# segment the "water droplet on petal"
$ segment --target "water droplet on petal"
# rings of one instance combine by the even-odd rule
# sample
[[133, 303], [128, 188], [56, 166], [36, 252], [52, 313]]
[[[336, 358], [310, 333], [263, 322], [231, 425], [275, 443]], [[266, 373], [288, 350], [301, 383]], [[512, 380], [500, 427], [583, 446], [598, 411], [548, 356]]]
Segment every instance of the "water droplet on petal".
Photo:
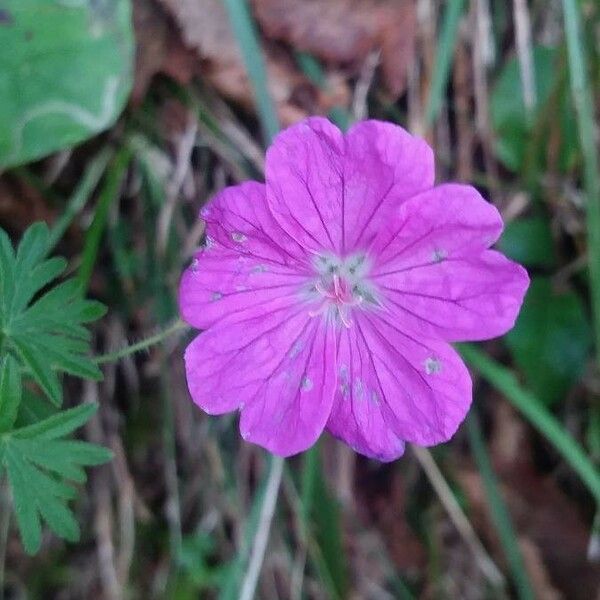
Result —
[[208, 249], [213, 248], [215, 245], [215, 240], [211, 236], [207, 235], [205, 241], [205, 248]]
[[211, 212], [210, 208], [208, 207], [203, 207], [200, 212], [201, 217], [206, 218], [210, 216]]
[[218, 291], [214, 291], [211, 296], [211, 301], [216, 301], [220, 300], [223, 296], [223, 294], [222, 293]]
[[194, 258], [191, 263], [190, 265], [190, 269], [195, 272], [198, 271], [199, 267], [199, 262], [198, 258]]
[[425, 372], [429, 375], [436, 374], [440, 372], [442, 367], [441, 361], [437, 359], [432, 357], [428, 357], [425, 361], [424, 365], [425, 367]]
[[265, 265], [261, 264], [259, 264], [252, 268], [251, 271], [252, 274], [264, 273], [268, 271], [268, 269]]
[[236, 242], [241, 243], [245, 242], [247, 240], [247, 236], [244, 234], [240, 232], [232, 232], [231, 234], [231, 238]]
[[311, 379], [308, 376], [304, 375], [301, 380], [300, 387], [301, 391], [310, 391], [313, 387], [313, 383]]

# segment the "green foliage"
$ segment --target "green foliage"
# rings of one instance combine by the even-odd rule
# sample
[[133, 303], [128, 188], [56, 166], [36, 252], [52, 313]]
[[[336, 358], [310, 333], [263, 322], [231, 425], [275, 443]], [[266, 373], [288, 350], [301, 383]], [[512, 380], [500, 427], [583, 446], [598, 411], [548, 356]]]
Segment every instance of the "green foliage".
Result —
[[492, 122], [496, 135], [496, 152], [499, 158], [510, 170], [522, 172], [526, 170], [528, 161], [540, 165], [548, 148], [548, 127], [558, 125], [559, 143], [559, 164], [564, 171], [572, 164], [576, 145], [575, 131], [572, 126], [572, 108], [565, 87], [561, 85], [558, 52], [553, 48], [538, 46], [533, 48], [534, 76], [536, 99], [536, 107], [531, 117], [526, 109], [522, 88], [520, 67], [516, 56], [507, 61], [498, 78], [491, 97], [490, 110]]
[[515, 328], [507, 334], [506, 341], [513, 354], [516, 362], [525, 375], [529, 388], [546, 406], [558, 402], [583, 373], [589, 353], [591, 344], [591, 330], [582, 302], [575, 292], [557, 293], [553, 290], [551, 280], [540, 277], [533, 279]]
[[[55, 412], [62, 403], [62, 389], [58, 374], [63, 371], [79, 377], [101, 379], [102, 373], [89, 357], [91, 333], [82, 325], [101, 317], [106, 310], [102, 304], [81, 298], [80, 287], [74, 279], [49, 287], [67, 267], [63, 258], [46, 258], [52, 238], [46, 225], [38, 222], [25, 232], [15, 252], [6, 232], [0, 229], [0, 477], [6, 474], [11, 491], [18, 525], [25, 548], [30, 553], [35, 553], [40, 547], [42, 518], [58, 536], [72, 541], [79, 537], [79, 528], [66, 503], [75, 497], [75, 490], [63, 480], [69, 480], [80, 483], [86, 480], [83, 466], [100, 464], [110, 459], [110, 452], [92, 444], [62, 439], [87, 421], [97, 408], [91, 404], [65, 411]], [[24, 382], [31, 378], [54, 405], [49, 413]]]
[[66, 269], [66, 261], [61, 258], [46, 258], [50, 232], [45, 224], [39, 223], [29, 228], [24, 235], [15, 254], [6, 232], [0, 229], [0, 329], [2, 354], [8, 354], [19, 361], [21, 365], [57, 407], [62, 404], [62, 389], [57, 373], [66, 372], [79, 377], [97, 379], [102, 377], [101, 371], [88, 356], [91, 335], [83, 324], [96, 320], [106, 312], [102, 304], [81, 298], [77, 280], [68, 280], [40, 293]]
[[319, 550], [316, 554], [315, 562], [321, 578], [327, 585], [331, 597], [338, 598], [346, 598], [348, 591], [348, 576], [342, 538], [341, 510], [339, 504], [331, 495], [324, 479], [318, 444], [306, 452], [302, 478], [302, 514], [304, 525], [310, 529], [307, 533], [310, 537], [314, 536], [314, 541]]
[[556, 254], [551, 230], [547, 219], [540, 216], [534, 216], [513, 221], [507, 225], [498, 245], [500, 250], [512, 259], [529, 267], [538, 267], [551, 268], [555, 266]]
[[0, 56], [0, 168], [19, 164], [42, 157], [54, 151], [80, 142], [109, 127], [120, 113], [130, 90], [132, 78], [133, 43], [130, 0], [80, 0], [65, 2], [54, 0], [5, 0], [2, 4], [2, 21], [0, 25], [0, 48], [5, 49]]
[[111, 454], [108, 450], [85, 442], [66, 440], [62, 438], [84, 424], [96, 410], [96, 406], [88, 404], [59, 413], [41, 422], [0, 435], [0, 465], [8, 473], [18, 525], [25, 548], [30, 555], [38, 551], [41, 540], [41, 518], [45, 520], [56, 534], [70, 541], [76, 541], [79, 537], [79, 528], [66, 503], [75, 497], [75, 489], [62, 480], [67, 479], [79, 483], [86, 481], [83, 466], [98, 465], [110, 460]]

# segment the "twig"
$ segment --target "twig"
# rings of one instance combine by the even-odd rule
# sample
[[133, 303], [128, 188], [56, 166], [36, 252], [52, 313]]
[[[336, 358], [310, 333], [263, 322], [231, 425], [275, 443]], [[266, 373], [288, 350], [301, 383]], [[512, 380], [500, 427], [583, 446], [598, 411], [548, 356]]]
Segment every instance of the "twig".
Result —
[[163, 256], [166, 249], [170, 229], [170, 225], [182, 185], [189, 170], [192, 152], [194, 148], [198, 131], [198, 126], [196, 118], [190, 113], [188, 116], [187, 124], [185, 130], [178, 140], [174, 172], [167, 186], [167, 197], [158, 217], [157, 232], [157, 245], [159, 256]]
[[444, 477], [434, 460], [429, 451], [424, 448], [412, 446], [413, 452], [457, 530], [473, 554], [483, 574], [495, 588], [505, 586], [505, 578], [493, 561], [477, 536], [471, 524], [462, 510]]
[[526, 0], [513, 0], [514, 11], [514, 23], [516, 35], [516, 42], [523, 93], [523, 98], [528, 118], [532, 118], [536, 103], [536, 94], [533, 59], [531, 36], [531, 28], [529, 12]]
[[362, 67], [358, 81], [355, 87], [352, 108], [352, 112], [353, 120], [358, 121], [366, 118], [368, 114], [368, 108], [367, 103], [369, 90], [372, 84], [378, 64], [380, 60], [380, 51], [372, 51], [367, 57]]
[[265, 492], [265, 496], [259, 518], [258, 528], [252, 549], [247, 571], [242, 582], [241, 591], [239, 596], [240, 600], [252, 600], [254, 597], [259, 575], [264, 559], [265, 552], [269, 537], [271, 525], [282, 478], [284, 459], [274, 456], [271, 463], [271, 467]]

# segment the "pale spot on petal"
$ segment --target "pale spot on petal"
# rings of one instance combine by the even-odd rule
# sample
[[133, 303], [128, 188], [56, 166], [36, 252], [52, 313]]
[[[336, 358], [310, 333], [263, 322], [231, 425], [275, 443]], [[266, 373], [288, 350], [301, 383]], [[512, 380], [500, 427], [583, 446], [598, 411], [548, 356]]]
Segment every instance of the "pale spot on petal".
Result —
[[231, 238], [236, 242], [241, 243], [245, 242], [247, 240], [247, 236], [244, 234], [240, 232], [232, 232], [231, 234]]
[[305, 374], [302, 378], [300, 385], [300, 389], [303, 391], [310, 391], [313, 387], [313, 383], [311, 379], [307, 376]]
[[430, 357], [425, 360], [425, 372], [429, 375], [436, 374], [440, 372], [442, 368], [442, 364], [437, 358]]

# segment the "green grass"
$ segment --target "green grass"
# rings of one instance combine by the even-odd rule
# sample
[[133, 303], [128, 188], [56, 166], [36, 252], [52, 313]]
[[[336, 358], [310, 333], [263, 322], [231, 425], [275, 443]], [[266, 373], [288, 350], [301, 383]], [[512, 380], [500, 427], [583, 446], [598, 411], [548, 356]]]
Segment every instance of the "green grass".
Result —
[[258, 39], [256, 27], [251, 17], [246, 0], [223, 0], [229, 15], [230, 21], [243, 56], [247, 71], [255, 93], [258, 111], [265, 142], [270, 143], [279, 130], [280, 126], [275, 107], [268, 88], [267, 72]]
[[500, 491], [498, 482], [489, 457], [475, 408], [471, 408], [471, 412], [466, 421], [466, 428], [472, 453], [478, 467], [488, 502], [492, 521], [494, 525], [505, 555], [519, 600], [533, 600], [534, 594], [524, 565], [523, 559], [514, 528], [511, 521], [510, 516]]
[[436, 57], [433, 74], [424, 116], [425, 127], [429, 128], [437, 118], [445, 97], [457, 38], [460, 20], [464, 10], [465, 0], [448, 0], [445, 8], [439, 40], [436, 52]]
[[586, 196], [587, 222], [588, 260], [590, 276], [592, 308], [593, 312], [597, 359], [600, 365], [600, 188], [599, 155], [596, 138], [598, 129], [594, 117], [594, 102], [592, 88], [588, 79], [588, 63], [585, 46], [585, 40], [581, 20], [579, 4], [576, 0], [562, 0], [563, 8], [571, 90], [575, 107], [580, 146], [584, 162], [584, 181]]
[[581, 447], [534, 395], [520, 386], [511, 370], [501, 365], [473, 345], [461, 344], [460, 351], [463, 358], [510, 401], [513, 406], [549, 441], [578, 475], [596, 500], [600, 502], [600, 474]]

